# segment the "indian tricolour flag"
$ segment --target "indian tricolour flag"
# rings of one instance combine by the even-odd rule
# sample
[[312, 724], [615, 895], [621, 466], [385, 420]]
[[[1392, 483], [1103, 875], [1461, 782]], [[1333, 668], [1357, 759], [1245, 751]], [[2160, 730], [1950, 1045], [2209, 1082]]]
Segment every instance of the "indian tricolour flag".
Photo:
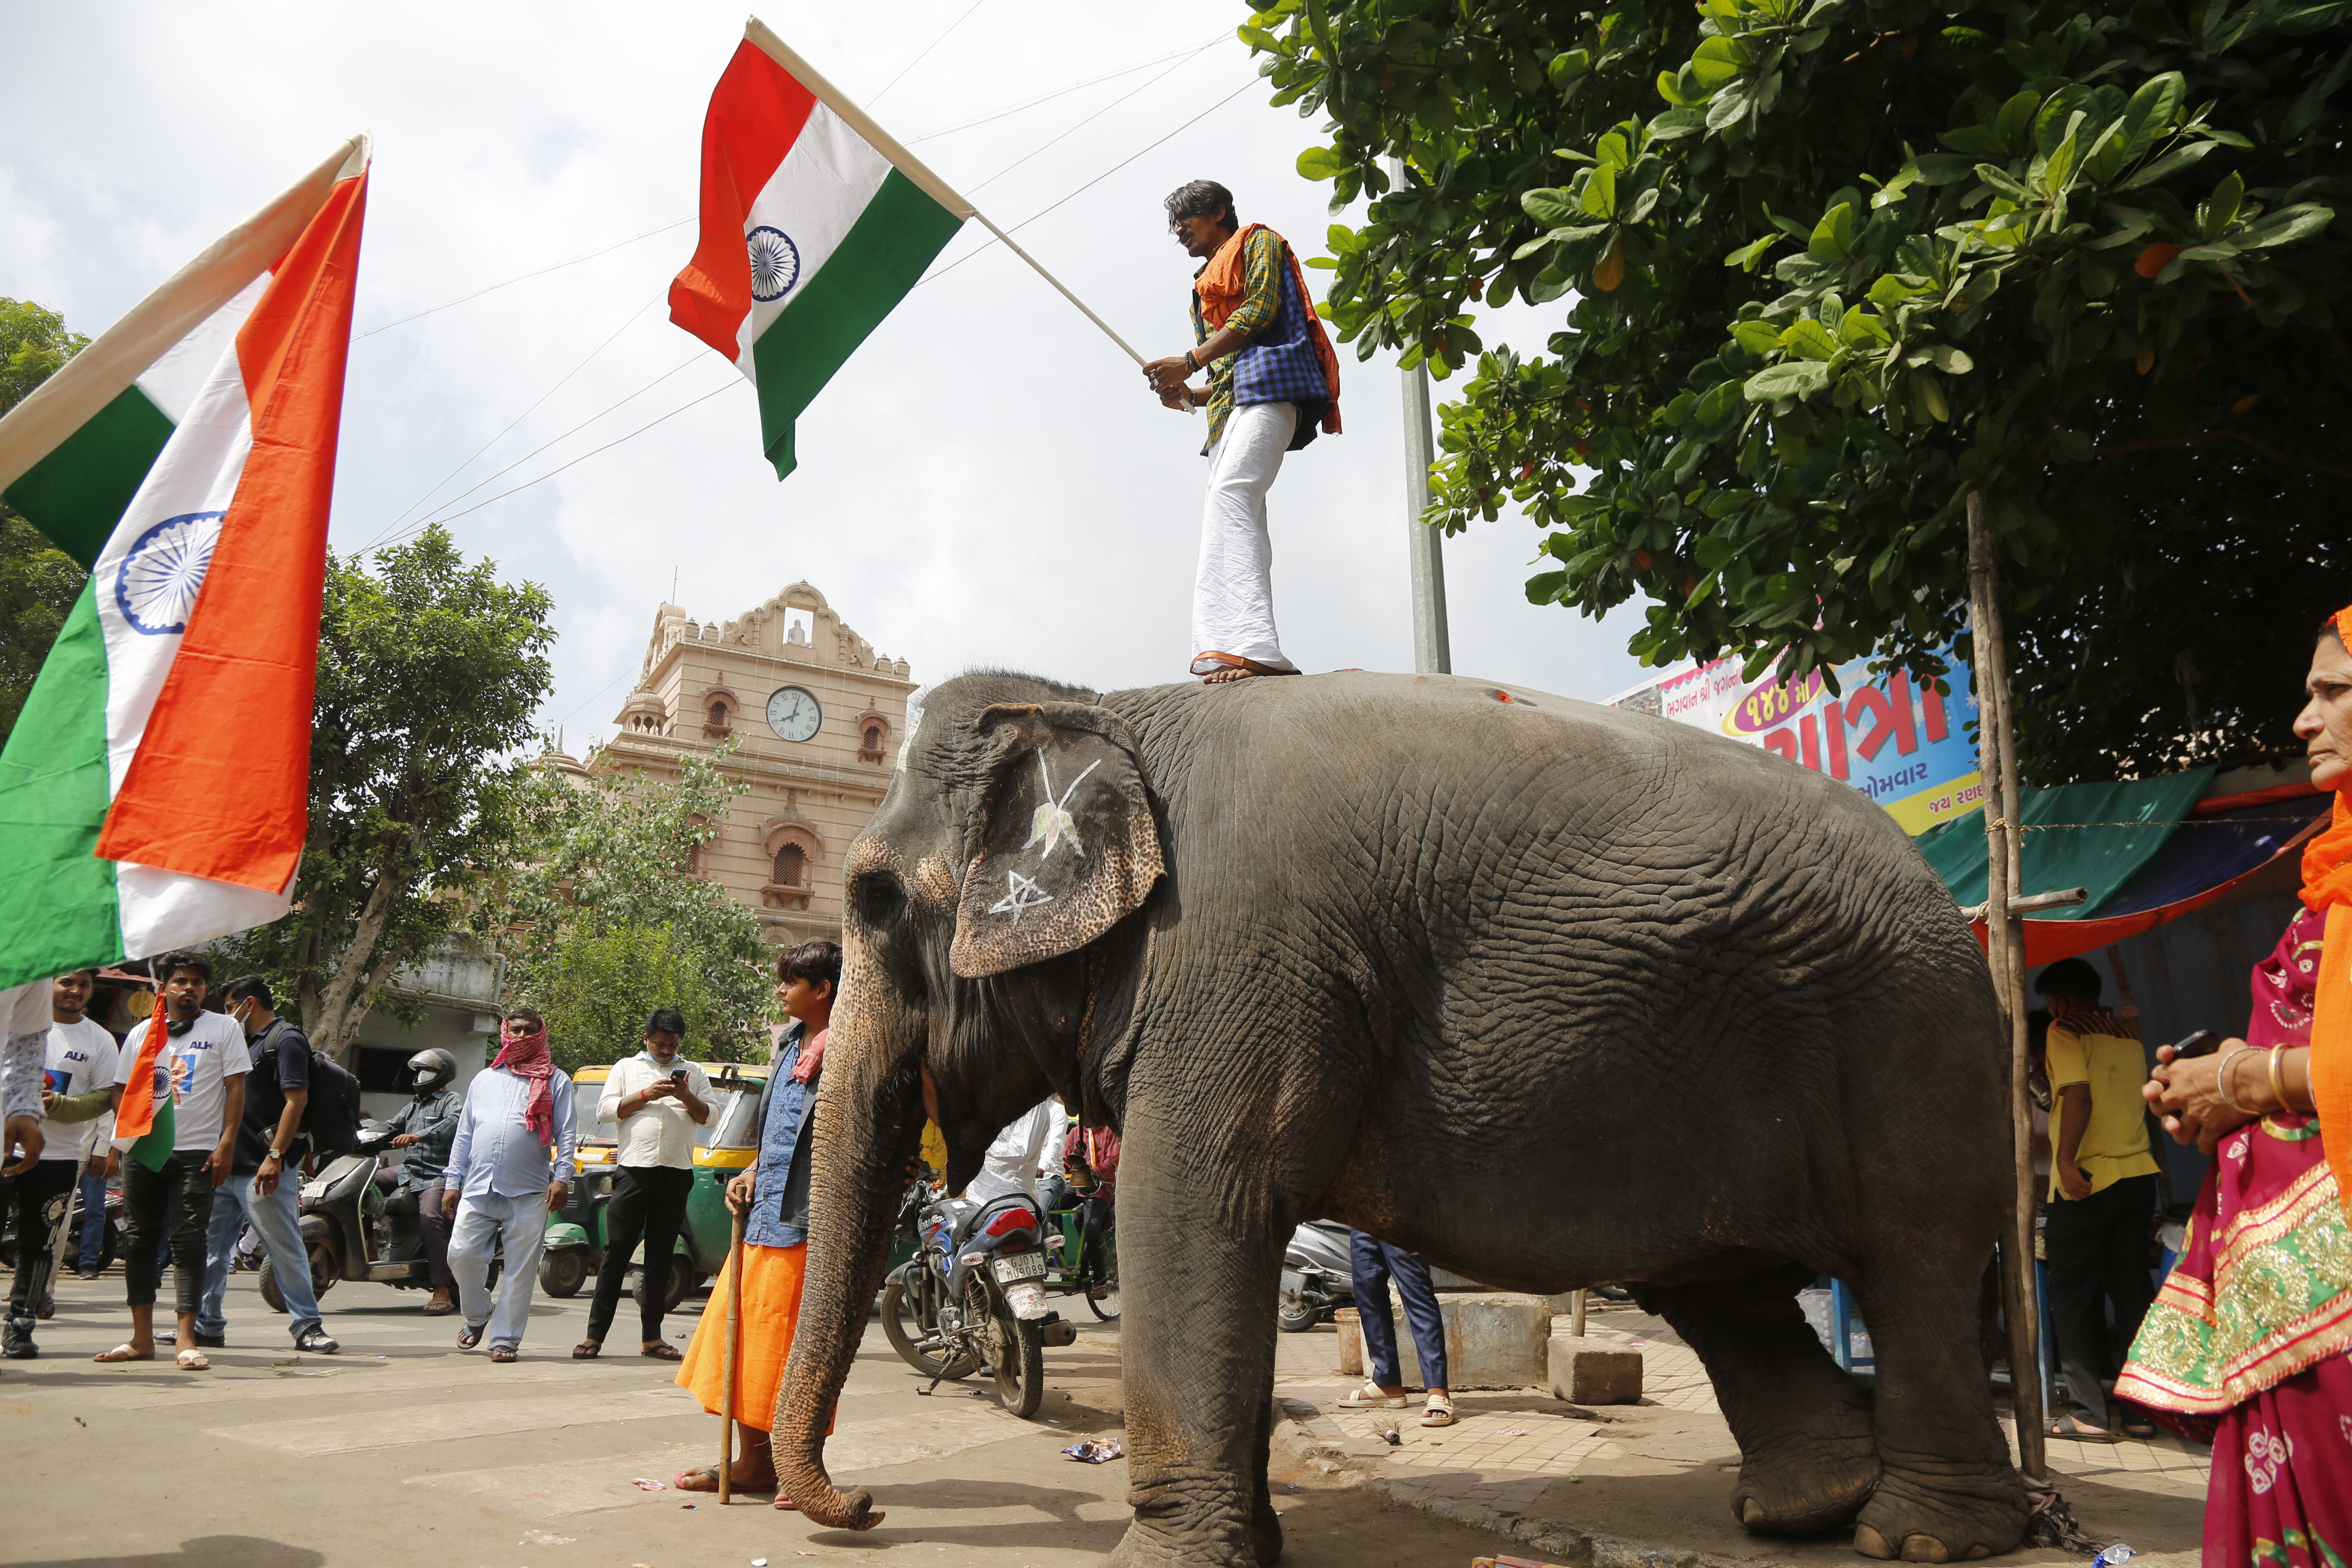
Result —
[[33, 686], [0, 763], [0, 990], [82, 967], [150, 956], [264, 923], [285, 912], [306, 831], [312, 697], [328, 521], [370, 149], [360, 136], [178, 273], [0, 420], [0, 497], [92, 574]]
[[974, 209], [754, 18], [712, 96], [704, 129], [699, 237], [696, 252], [670, 289], [671, 320], [736, 363], [758, 388], [764, 448], [781, 479], [796, 467], [794, 422], [838, 368], [910, 289]]

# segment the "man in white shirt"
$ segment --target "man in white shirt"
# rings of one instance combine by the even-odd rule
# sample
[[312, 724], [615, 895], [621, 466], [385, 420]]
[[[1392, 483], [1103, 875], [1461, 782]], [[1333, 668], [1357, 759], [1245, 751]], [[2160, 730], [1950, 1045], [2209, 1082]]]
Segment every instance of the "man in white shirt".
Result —
[[597, 1356], [615, 1314], [632, 1255], [643, 1240], [645, 1279], [640, 1294], [641, 1354], [653, 1359], [680, 1361], [680, 1352], [662, 1339], [667, 1273], [694, 1175], [695, 1129], [709, 1121], [711, 1088], [702, 1068], [678, 1056], [686, 1024], [677, 1008], [659, 1008], [646, 1019], [641, 1053], [613, 1065], [599, 1100], [598, 1121], [619, 1126], [614, 1184], [605, 1213], [605, 1244], [584, 1340], [572, 1352], [576, 1360]]
[[1040, 1205], [1039, 1169], [1049, 1147], [1059, 1157], [1060, 1134], [1066, 1120], [1059, 1101], [1051, 1097], [1001, 1131], [984, 1155], [982, 1171], [970, 1183], [963, 1196], [970, 1200], [986, 1202], [1017, 1190]]
[[[469, 1085], [442, 1184], [457, 1201], [446, 1259], [458, 1289], [466, 1326], [457, 1340], [460, 1349], [473, 1349], [488, 1331], [492, 1363], [514, 1363], [527, 1321], [544, 1238], [546, 1213], [563, 1208], [574, 1171], [575, 1116], [572, 1080], [552, 1064], [543, 1017], [533, 1009], [510, 1009], [502, 1019], [500, 1056]], [[503, 1273], [494, 1307], [486, 1279], [493, 1247], [501, 1254]]]
[[124, 1254], [133, 1327], [129, 1341], [92, 1358], [104, 1363], [152, 1360], [155, 1348], [152, 1317], [160, 1274], [157, 1246], [168, 1232], [175, 1285], [177, 1365], [185, 1370], [206, 1370], [210, 1363], [196, 1343], [196, 1322], [204, 1276], [205, 1235], [214, 1192], [229, 1177], [251, 1060], [241, 1027], [225, 1015], [203, 1010], [213, 975], [207, 960], [184, 951], [156, 961], [151, 972], [162, 979], [158, 1009], [131, 1031], [119, 1052], [113, 1101], [116, 1144], [131, 1153], [123, 1163]]
[[52, 983], [52, 1022], [47, 1038], [43, 1086], [43, 1146], [36, 1167], [13, 1182], [18, 1247], [5, 1326], [0, 1329], [0, 1354], [9, 1359], [34, 1359], [38, 1353], [32, 1336], [37, 1318], [45, 1314], [59, 1239], [78, 1173], [85, 1162], [86, 1127], [63, 1124], [47, 1114], [53, 1100], [86, 1094], [113, 1083], [118, 1048], [110, 1033], [84, 1016], [94, 988], [95, 972], [84, 970], [57, 977]]

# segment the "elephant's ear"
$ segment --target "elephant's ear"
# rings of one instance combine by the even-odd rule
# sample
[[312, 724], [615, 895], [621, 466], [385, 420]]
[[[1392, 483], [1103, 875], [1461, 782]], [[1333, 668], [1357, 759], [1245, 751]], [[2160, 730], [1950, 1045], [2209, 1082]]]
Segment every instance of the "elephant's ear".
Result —
[[975, 721], [992, 757], [959, 903], [951, 959], [956, 974], [969, 978], [995, 974], [1074, 952], [1097, 939], [1141, 904], [1165, 869], [1147, 782], [1132, 734], [1118, 715], [1100, 707], [1072, 703], [992, 705]]

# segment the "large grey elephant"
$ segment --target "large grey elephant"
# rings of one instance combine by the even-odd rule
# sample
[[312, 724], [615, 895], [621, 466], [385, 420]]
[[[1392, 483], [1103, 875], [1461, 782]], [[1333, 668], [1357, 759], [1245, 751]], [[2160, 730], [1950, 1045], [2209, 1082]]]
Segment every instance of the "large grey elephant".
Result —
[[[1862, 1552], [1941, 1563], [2016, 1547], [2028, 1510], [1977, 1360], [1976, 1293], [2010, 1202], [2002, 1054], [1986, 966], [1946, 891], [1894, 824], [1857, 792], [1764, 752], [1656, 719], [1465, 679], [1352, 673], [1098, 693], [988, 672], [948, 681], [932, 693], [887, 798], [846, 862], [845, 970], [818, 1109], [807, 1287], [772, 1435], [782, 1489], [816, 1522], [861, 1529], [877, 1519], [866, 1491], [837, 1491], [822, 1468], [822, 1437], [870, 1311], [931, 1082], [959, 1186], [997, 1130], [1051, 1092], [1121, 1131], [1122, 1337], [1132, 1519], [1113, 1563], [1265, 1564], [1281, 1550], [1266, 1481], [1279, 1255], [1298, 1220], [1333, 1216], [1494, 1286], [1545, 1292], [1625, 1279], [1701, 1356], [1744, 1456], [1731, 1506], [1751, 1530], [1803, 1532], [1852, 1522]], [[1832, 1364], [1793, 1299], [1821, 1271], [1854, 1285], [1877, 1346], [1875, 1399]]]

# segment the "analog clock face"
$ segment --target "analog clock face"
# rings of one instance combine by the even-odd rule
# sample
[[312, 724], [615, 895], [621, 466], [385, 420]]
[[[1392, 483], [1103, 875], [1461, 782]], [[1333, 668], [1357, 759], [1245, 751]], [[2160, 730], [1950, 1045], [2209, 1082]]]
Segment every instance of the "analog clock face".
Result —
[[822, 721], [821, 708], [812, 694], [797, 687], [787, 686], [777, 690], [767, 700], [766, 716], [769, 726], [781, 739], [795, 742], [805, 742], [816, 734]]

